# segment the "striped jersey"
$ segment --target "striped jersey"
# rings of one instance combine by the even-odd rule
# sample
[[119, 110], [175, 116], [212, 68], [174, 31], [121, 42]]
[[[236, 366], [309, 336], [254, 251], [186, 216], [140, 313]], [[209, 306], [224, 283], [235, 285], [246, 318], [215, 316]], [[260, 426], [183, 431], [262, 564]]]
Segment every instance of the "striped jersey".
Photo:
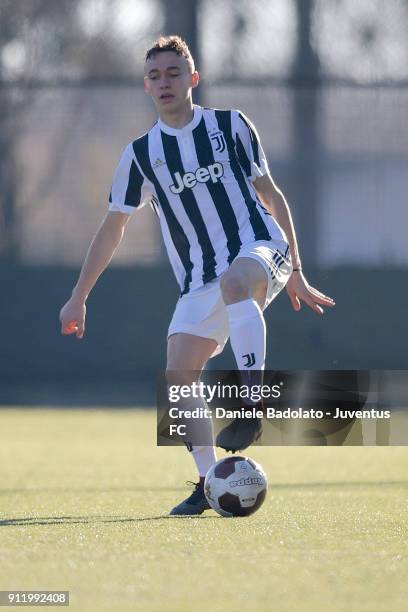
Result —
[[268, 165], [255, 128], [244, 114], [237, 110], [217, 110], [194, 105], [193, 120], [182, 128], [173, 128], [158, 120], [148, 132], [128, 145], [124, 151], [115, 174], [109, 199], [109, 210], [130, 214], [149, 202], [159, 218], [166, 249], [182, 295], [200, 287], [221, 275], [231, 264], [243, 245], [260, 240], [274, 240], [285, 251], [287, 246], [284, 232], [260, 202], [253, 185], [253, 180], [268, 173]]

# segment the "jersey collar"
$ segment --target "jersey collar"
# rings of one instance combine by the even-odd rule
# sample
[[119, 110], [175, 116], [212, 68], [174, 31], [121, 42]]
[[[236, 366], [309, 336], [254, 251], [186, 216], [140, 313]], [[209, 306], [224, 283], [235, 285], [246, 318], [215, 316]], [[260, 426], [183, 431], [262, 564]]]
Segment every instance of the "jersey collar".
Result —
[[159, 118], [158, 121], [158, 125], [161, 130], [167, 134], [176, 136], [190, 132], [198, 125], [202, 117], [203, 110], [201, 106], [193, 105], [193, 109], [194, 113], [193, 118], [188, 124], [181, 128], [175, 128], [171, 127], [166, 124]]

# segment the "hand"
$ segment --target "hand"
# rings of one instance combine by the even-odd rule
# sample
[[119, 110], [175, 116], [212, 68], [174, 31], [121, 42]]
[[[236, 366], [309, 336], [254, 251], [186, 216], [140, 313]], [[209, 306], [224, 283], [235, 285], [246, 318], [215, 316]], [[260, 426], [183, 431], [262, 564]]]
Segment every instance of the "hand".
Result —
[[78, 339], [82, 339], [85, 332], [85, 325], [86, 309], [85, 302], [77, 298], [71, 297], [61, 310], [59, 316], [61, 323], [61, 334], [68, 335], [75, 333]]
[[335, 301], [309, 285], [306, 279], [301, 271], [295, 271], [292, 274], [286, 286], [287, 291], [293, 307], [295, 311], [299, 311], [301, 308], [301, 301], [303, 301], [311, 308], [321, 315], [324, 314], [324, 310], [320, 305], [331, 307], [335, 306]]

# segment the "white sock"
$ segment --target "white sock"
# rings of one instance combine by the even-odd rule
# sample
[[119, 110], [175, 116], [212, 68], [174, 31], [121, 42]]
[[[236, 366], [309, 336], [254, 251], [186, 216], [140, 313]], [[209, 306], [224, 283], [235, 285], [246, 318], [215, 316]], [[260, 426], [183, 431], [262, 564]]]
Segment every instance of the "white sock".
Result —
[[[187, 447], [191, 452], [197, 467], [198, 471], [200, 477], [205, 477], [209, 469], [217, 460], [215, 452], [214, 443], [213, 424], [210, 418], [186, 418], [179, 421], [186, 426], [186, 432], [185, 441]], [[194, 410], [198, 408], [203, 410], [207, 408], [205, 400], [201, 397], [196, 398], [192, 397], [182, 398], [176, 403], [179, 410]]]
[[[247, 386], [250, 390], [254, 385], [259, 386], [263, 384], [263, 371], [265, 367], [266, 343], [266, 327], [263, 313], [255, 299], [249, 299], [232, 304], [226, 306], [229, 319], [230, 339], [231, 346], [237, 363], [237, 368], [241, 373], [241, 384]], [[249, 398], [245, 400], [245, 404], [253, 405], [258, 402]]]
[[205, 477], [208, 471], [217, 460], [214, 446], [193, 446], [191, 452], [197, 467], [198, 471], [200, 477]]
[[266, 326], [262, 311], [255, 299], [248, 299], [232, 304], [226, 306], [229, 319], [230, 339], [231, 345], [236, 361], [238, 370], [264, 370], [265, 366], [266, 342]]

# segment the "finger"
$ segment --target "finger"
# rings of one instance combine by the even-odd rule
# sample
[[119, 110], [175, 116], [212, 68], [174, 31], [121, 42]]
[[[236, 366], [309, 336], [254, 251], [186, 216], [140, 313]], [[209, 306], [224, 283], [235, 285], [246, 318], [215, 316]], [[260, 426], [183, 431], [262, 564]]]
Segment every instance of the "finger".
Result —
[[308, 290], [315, 295], [319, 295], [321, 297], [328, 298], [326, 299], [331, 300], [332, 298], [321, 291], [320, 291], [314, 287], [310, 286], [312, 285], [308, 285]]
[[319, 314], [322, 315], [324, 314], [324, 310], [312, 299], [308, 298], [304, 300], [309, 307]]
[[315, 294], [313, 294], [313, 300], [318, 303], [321, 304], [328, 306], [333, 306], [336, 304], [335, 303], [332, 299], [325, 296], [322, 297]]
[[62, 335], [70, 335], [77, 332], [76, 328], [74, 329], [67, 327], [66, 327], [61, 330]]
[[322, 315], [324, 314], [324, 310], [318, 304], [312, 300], [305, 300], [306, 304], [312, 309], [319, 314]]
[[76, 336], [78, 339], [82, 339], [84, 335], [85, 331], [85, 326], [83, 322], [81, 324], [80, 322], [77, 328]]
[[323, 294], [314, 288], [309, 286], [307, 288], [307, 292], [311, 297], [314, 300], [326, 305], [333, 305], [335, 304], [334, 300], [330, 297]]
[[324, 303], [328, 305], [335, 304], [335, 302], [332, 297], [327, 296], [313, 287], [309, 286], [308, 288], [309, 292], [313, 294], [313, 296], [315, 296], [324, 301], [321, 303]]
[[67, 324], [65, 326], [63, 322], [61, 328], [61, 333], [64, 335], [68, 335], [72, 334], [76, 332], [78, 328], [77, 323], [76, 321], [71, 321]]
[[315, 295], [322, 297], [329, 297], [327, 296], [315, 288], [310, 286], [308, 286], [308, 290]]
[[299, 311], [301, 308], [301, 304], [296, 294], [294, 293], [288, 293], [293, 307], [295, 311]]

